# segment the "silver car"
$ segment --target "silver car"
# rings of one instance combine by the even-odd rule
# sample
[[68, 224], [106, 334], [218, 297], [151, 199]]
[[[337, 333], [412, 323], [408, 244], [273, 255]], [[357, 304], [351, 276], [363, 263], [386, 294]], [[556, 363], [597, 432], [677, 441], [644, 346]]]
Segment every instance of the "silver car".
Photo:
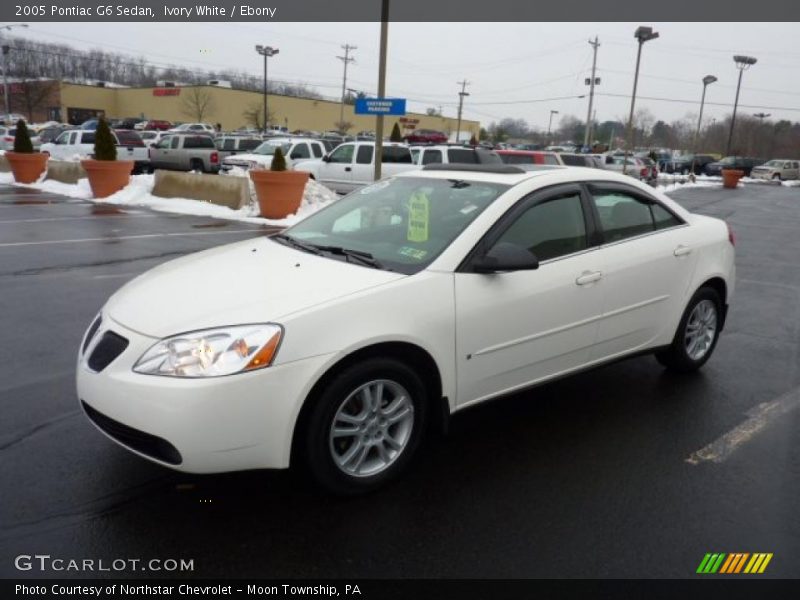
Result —
[[[0, 149], [7, 151], [13, 151], [14, 141], [16, 134], [16, 127], [12, 127], [0, 126]], [[34, 150], [38, 151], [42, 145], [39, 137], [33, 134], [33, 132], [29, 130], [31, 134], [30, 137]]]
[[773, 159], [762, 165], [753, 168], [750, 177], [754, 179], [771, 180], [795, 180], [800, 178], [800, 162], [796, 160], [782, 159]]

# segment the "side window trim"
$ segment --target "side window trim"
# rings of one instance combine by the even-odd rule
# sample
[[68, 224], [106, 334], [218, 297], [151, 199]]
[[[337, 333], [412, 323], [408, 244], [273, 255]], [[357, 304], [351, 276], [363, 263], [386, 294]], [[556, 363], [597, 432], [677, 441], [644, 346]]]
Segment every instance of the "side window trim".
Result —
[[[599, 246], [605, 246], [617, 244], [666, 231], [687, 225], [686, 221], [656, 198], [649, 195], [634, 187], [619, 183], [611, 183], [603, 181], [588, 181], [583, 184], [588, 199], [590, 212], [595, 223], [596, 241]], [[619, 240], [606, 241], [599, 214], [593, 198], [593, 189], [605, 192], [620, 192], [631, 196], [649, 204], [656, 204], [676, 219], [679, 224], [674, 226], [651, 231]], [[652, 218], [652, 209], [650, 213]]]
[[472, 261], [478, 256], [486, 252], [521, 215], [534, 206], [570, 194], [580, 194], [587, 241], [587, 247], [579, 252], [550, 259], [541, 263], [553, 262], [569, 256], [594, 250], [599, 245], [595, 241], [597, 237], [594, 219], [587, 214], [586, 207], [586, 202], [592, 200], [585, 197], [585, 192], [579, 183], [567, 183], [565, 184], [558, 184], [537, 190], [521, 198], [502, 215], [487, 231], [473, 247], [456, 269], [455, 273], [473, 273], [471, 266]]

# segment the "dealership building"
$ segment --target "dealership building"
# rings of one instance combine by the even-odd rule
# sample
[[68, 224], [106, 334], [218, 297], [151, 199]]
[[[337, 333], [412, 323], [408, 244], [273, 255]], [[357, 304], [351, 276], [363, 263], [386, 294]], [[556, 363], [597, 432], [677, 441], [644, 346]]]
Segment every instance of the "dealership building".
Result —
[[[203, 122], [222, 125], [223, 130], [234, 130], [244, 126], [252, 126], [254, 113], [262, 120], [264, 95], [259, 92], [235, 89], [218, 85], [183, 85], [167, 82], [161, 87], [126, 87], [104, 82], [93, 84], [46, 80], [9, 82], [11, 112], [26, 115], [34, 122], [53, 120], [78, 124], [90, 118], [103, 115], [109, 118], [131, 118], [161, 119], [173, 122]], [[326, 131], [336, 129], [340, 118], [341, 103], [335, 101], [268, 94], [270, 125], [284, 127], [291, 131], [298, 130]], [[455, 135], [458, 124], [456, 118], [423, 114], [409, 113], [402, 117], [385, 116], [385, 132], [390, 132], [395, 122], [399, 122], [404, 134], [417, 129], [432, 129]], [[352, 124], [349, 133], [375, 129], [375, 116], [355, 115], [353, 106], [345, 104], [343, 120]], [[461, 120], [461, 139], [466, 140], [471, 135], [479, 136], [479, 121]]]

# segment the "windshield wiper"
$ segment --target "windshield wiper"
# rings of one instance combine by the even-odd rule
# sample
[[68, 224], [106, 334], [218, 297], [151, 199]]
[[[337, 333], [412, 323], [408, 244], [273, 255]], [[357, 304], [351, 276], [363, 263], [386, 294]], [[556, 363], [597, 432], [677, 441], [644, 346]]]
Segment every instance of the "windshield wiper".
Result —
[[309, 244], [296, 239], [288, 235], [282, 233], [271, 236], [271, 239], [275, 239], [286, 245], [317, 255], [321, 255], [322, 253], [321, 248], [312, 244]]
[[344, 248], [340, 246], [334, 246], [312, 245], [316, 248], [321, 251], [343, 256], [348, 260], [352, 259], [360, 264], [380, 269], [386, 268], [376, 259], [370, 253], [361, 251]]

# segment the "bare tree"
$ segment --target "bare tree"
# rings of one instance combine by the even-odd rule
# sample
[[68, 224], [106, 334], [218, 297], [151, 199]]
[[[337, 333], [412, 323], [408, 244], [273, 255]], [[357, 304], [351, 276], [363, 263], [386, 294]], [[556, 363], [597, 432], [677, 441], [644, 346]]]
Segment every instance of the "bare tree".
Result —
[[[263, 104], [255, 103], [249, 106], [242, 114], [243, 117], [248, 125], [252, 125], [255, 129], [262, 130], [264, 126], [263, 119], [264, 112], [263, 111]], [[275, 113], [268, 109], [268, 121], [274, 122], [275, 118]]]
[[201, 87], [192, 87], [190, 88], [184, 88], [184, 92], [181, 109], [182, 113], [198, 122], [203, 122], [204, 118], [215, 110], [215, 105], [213, 97], [209, 91]]
[[333, 124], [340, 133], [345, 133], [349, 130], [353, 128], [353, 123], [346, 121], [338, 121]]
[[[23, 111], [26, 115], [29, 123], [37, 120], [36, 114], [42, 112], [49, 104], [53, 103], [53, 99], [58, 87], [57, 83], [53, 81], [39, 81], [23, 80], [13, 85], [14, 98], [17, 105], [21, 105]], [[12, 105], [16, 103], [12, 101]]]

